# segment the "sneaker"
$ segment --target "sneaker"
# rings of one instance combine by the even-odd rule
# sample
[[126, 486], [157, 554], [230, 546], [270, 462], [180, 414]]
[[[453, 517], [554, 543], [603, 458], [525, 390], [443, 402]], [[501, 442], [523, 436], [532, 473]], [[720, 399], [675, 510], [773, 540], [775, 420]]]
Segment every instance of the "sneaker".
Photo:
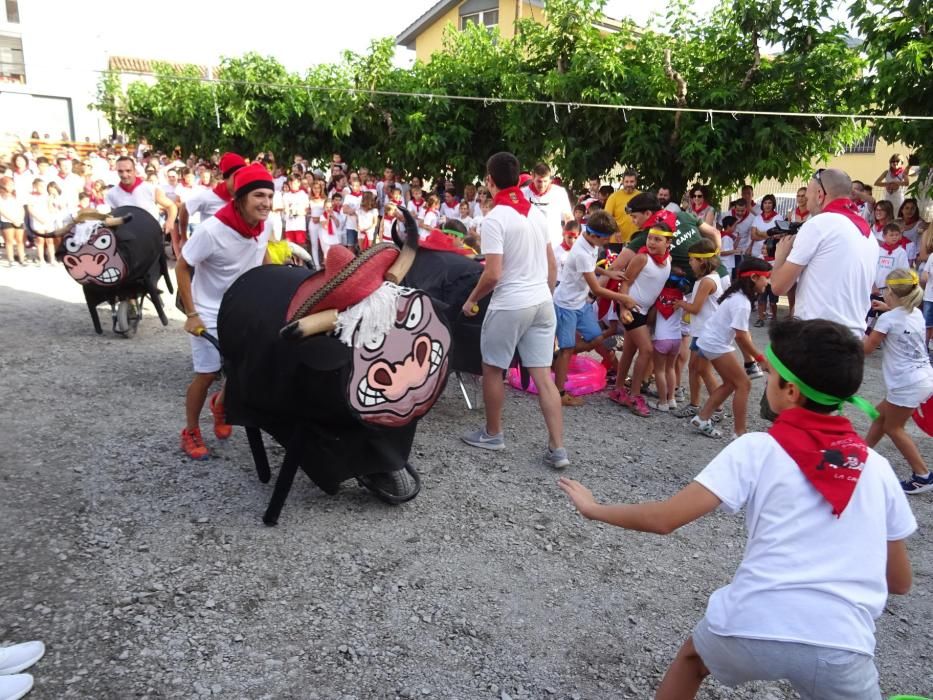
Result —
[[563, 469], [570, 465], [570, 462], [566, 448], [562, 447], [554, 448], [547, 447], [543, 460], [546, 465], [556, 469]]
[[699, 410], [699, 406], [694, 405], [689, 403], [684, 406], [675, 412], [675, 416], [679, 418], [686, 418], [696, 416]]
[[0, 676], [0, 699], [5, 700], [18, 700], [30, 692], [33, 686], [34, 682], [33, 676], [29, 674], [17, 674], [11, 675]]
[[[12, 674], [17, 674], [33, 665], [41, 659], [45, 652], [44, 642], [38, 641], [31, 641], [0, 648], [0, 676]], [[5, 694], [0, 697], [5, 698]]]
[[633, 398], [628, 389], [622, 387], [618, 387], [609, 393], [609, 399], [618, 404], [625, 407], [630, 407], [633, 402]]
[[901, 482], [901, 486], [906, 494], [911, 495], [919, 494], [933, 490], [933, 472], [928, 472], [926, 476], [920, 476], [916, 474], [912, 474], [911, 478]]
[[761, 328], [764, 327], [765, 323], [765, 319], [760, 318], [755, 321], [753, 325], [757, 328]]
[[504, 434], [500, 433], [496, 435], [489, 435], [484, 428], [461, 435], [461, 440], [467, 444], [478, 448], [497, 451], [505, 449]]
[[717, 439], [722, 437], [722, 432], [715, 428], [711, 420], [703, 420], [697, 415], [691, 419], [690, 424], [694, 427], [696, 431], [705, 436]]
[[711, 417], [711, 419], [714, 423], [718, 423], [722, 421], [724, 417], [725, 413], [724, 408], [719, 408], [714, 411]]
[[211, 396], [209, 404], [210, 410], [213, 417], [214, 427], [214, 433], [217, 439], [223, 440], [227, 439], [231, 436], [233, 431], [232, 426], [225, 423], [225, 414], [223, 404], [219, 404], [220, 391]]
[[195, 460], [207, 460], [210, 455], [208, 450], [205, 445], [199, 427], [193, 430], [183, 429], [181, 433], [181, 447], [188, 457]]
[[683, 387], [679, 386], [675, 388], [674, 396], [674, 400], [679, 402], [686, 401], [687, 399], [686, 393]]
[[646, 404], [652, 409], [662, 412], [670, 412], [670, 405], [666, 402], [662, 402], [657, 399], [649, 399]]
[[562, 406], [569, 407], [578, 407], [584, 405], [584, 400], [576, 396], [574, 396], [566, 392], [561, 398], [561, 402]]
[[640, 394], [644, 396], [648, 396], [654, 398], [658, 398], [658, 394], [655, 388], [654, 389], [650, 382], [643, 382], [641, 388]]
[[673, 412], [677, 410], [678, 409], [678, 405], [676, 400], [675, 399], [671, 399], [668, 405], [671, 412]]
[[650, 416], [650, 411], [643, 395], [639, 394], [632, 397], [632, 404], [630, 408], [633, 414], [642, 417], [646, 417]]
[[745, 366], [745, 371], [747, 375], [750, 379], [755, 379], [763, 377], [763, 372], [757, 362], [752, 362]]

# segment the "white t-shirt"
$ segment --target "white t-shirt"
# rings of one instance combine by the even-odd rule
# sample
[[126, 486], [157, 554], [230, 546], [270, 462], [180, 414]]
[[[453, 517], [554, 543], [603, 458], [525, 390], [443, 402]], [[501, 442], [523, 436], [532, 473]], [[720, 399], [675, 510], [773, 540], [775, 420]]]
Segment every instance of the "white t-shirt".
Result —
[[257, 238], [247, 238], [227, 226], [214, 216], [199, 225], [182, 250], [182, 256], [189, 265], [197, 267], [192, 283], [192, 295], [196, 310], [207, 327], [216, 327], [217, 316], [223, 295], [234, 281], [246, 271], [262, 264], [270, 236], [268, 223]]
[[286, 231], [304, 231], [306, 226], [306, 216], [309, 205], [309, 199], [307, 193], [300, 189], [296, 192], [291, 191], [289, 188], [282, 191], [282, 199], [284, 211], [284, 225]]
[[648, 260], [629, 287], [628, 293], [636, 302], [635, 310], [639, 313], [646, 315], [654, 305], [670, 275], [671, 265], [671, 259], [668, 255], [664, 265], [659, 265], [648, 255]]
[[430, 232], [430, 231], [438, 226], [439, 216], [436, 210], [427, 210], [424, 214], [422, 219], [423, 223], [420, 233], [420, 237], [423, 238], [427, 236]]
[[930, 381], [933, 377], [933, 371], [926, 348], [925, 335], [926, 331], [923, 313], [917, 308], [909, 313], [902, 307], [897, 307], [878, 316], [874, 330], [885, 334], [882, 366], [885, 385], [890, 390]]
[[420, 206], [412, 200], [410, 200], [407, 205], [409, 212], [417, 219], [423, 218], [427, 209], [427, 204], [425, 200], [422, 200]]
[[351, 192], [345, 195], [343, 199], [343, 206], [352, 208], [352, 213], [346, 215], [345, 229], [350, 230], [359, 231], [356, 212], [358, 211], [361, 203], [362, 195], [362, 190], [358, 194], [354, 194]]
[[159, 216], [159, 208], [155, 201], [155, 195], [156, 187], [150, 183], [142, 182], [129, 193], [119, 186], [113, 187], [105, 192], [105, 203], [113, 209], [123, 206], [135, 206], [147, 210], [158, 222]]
[[554, 303], [561, 308], [572, 310], [578, 310], [586, 304], [589, 291], [589, 286], [584, 277], [584, 273], [593, 273], [595, 269], [599, 250], [593, 246], [581, 235], [576, 240], [568, 252], [558, 278], [560, 282], [554, 293]]
[[[750, 228], [756, 228], [762, 232], [766, 232], [775, 226], [779, 222], [783, 222], [784, 218], [779, 214], [775, 215], [771, 220], [765, 221], [762, 215], [758, 214], [754, 218]], [[753, 242], [751, 256], [758, 258], [764, 258], [764, 240], [757, 240]]]
[[551, 294], [548, 284], [547, 245], [549, 245], [546, 221], [543, 214], [535, 207], [531, 207], [527, 216], [523, 216], [510, 206], [500, 204], [494, 207], [484, 219], [482, 241], [482, 254], [502, 254], [502, 274], [493, 292], [489, 310], [529, 308], [551, 300]]
[[454, 204], [452, 207], [447, 205], [446, 202], [442, 202], [440, 206], [440, 215], [446, 220], [460, 220], [461, 218], [459, 208], [459, 203]]
[[227, 203], [210, 188], [200, 187], [195, 187], [185, 202], [185, 206], [189, 216], [189, 222], [191, 222], [193, 217], [197, 217], [196, 221], [205, 221], [212, 216]]
[[694, 285], [693, 289], [690, 293], [688, 301], [693, 302], [699, 287], [702, 281], [708, 279], [712, 281], [715, 285], [712, 292], [708, 295], [703, 305], [698, 313], [690, 315], [690, 332], [693, 337], [699, 338], [706, 324], [712, 317], [715, 313], [718, 307], [718, 300], [724, 291], [722, 283], [722, 278], [720, 278], [718, 272], [714, 271], [697, 281]]
[[552, 246], [555, 258], [557, 270], [557, 277], [558, 283], [561, 279], [563, 268], [570, 251], [564, 248], [562, 244], [556, 246]]
[[905, 269], [909, 268], [908, 256], [906, 250], [899, 246], [891, 253], [879, 246], [876, 272], [875, 285], [879, 290], [883, 289], [887, 287], [886, 276], [895, 269]]
[[747, 433], [731, 443], [694, 479], [717, 496], [728, 514], [745, 508], [748, 537], [743, 558], [730, 583], [711, 594], [706, 613], [711, 631], [719, 635], [802, 643], [873, 655], [875, 645], [874, 622], [883, 612], [887, 596], [886, 571], [888, 542], [904, 539], [917, 529], [916, 521], [889, 462], [871, 449], [849, 503], [838, 519], [832, 515], [831, 506], [806, 478], [800, 468], [769, 434]]
[[734, 228], [735, 240], [735, 247], [738, 254], [745, 255], [751, 243], [751, 229], [756, 217], [754, 214], [748, 213], [743, 219], [737, 221]]
[[928, 257], [928, 258], [921, 271], [922, 272], [927, 274], [927, 280], [924, 291], [924, 301], [933, 302], [933, 255]]
[[698, 338], [697, 345], [706, 353], [719, 355], [734, 352], [733, 342], [737, 331], [749, 331], [749, 316], [751, 312], [751, 304], [748, 298], [740, 291], [736, 291], [718, 305], [717, 309], [706, 322]]
[[379, 215], [377, 207], [366, 211], [360, 209], [357, 214], [357, 222], [359, 234], [365, 234], [371, 243], [374, 239], [377, 220]]
[[542, 194], [535, 194], [529, 186], [523, 187], [522, 192], [529, 201], [545, 215], [549, 240], [552, 245], [559, 245], [563, 236], [563, 222], [572, 216], [572, 208], [567, 191], [561, 186], [553, 184]]
[[681, 330], [683, 313], [683, 309], [675, 309], [673, 314], [666, 318], [659, 312], [657, 313], [654, 334], [655, 340], [680, 340], [682, 336]]
[[796, 317], [803, 320], [818, 318], [835, 321], [851, 329], [860, 339], [863, 335], [865, 319], [870, 307], [870, 295], [876, 272], [879, 246], [873, 236], [865, 237], [848, 218], [841, 214], [824, 212], [809, 219], [799, 229], [787, 261], [804, 267], [798, 279], [795, 312]]
[[737, 251], [735, 249], [735, 239], [734, 235], [721, 235], [721, 243], [720, 258], [722, 265], [731, 271], [735, 266], [735, 256]]

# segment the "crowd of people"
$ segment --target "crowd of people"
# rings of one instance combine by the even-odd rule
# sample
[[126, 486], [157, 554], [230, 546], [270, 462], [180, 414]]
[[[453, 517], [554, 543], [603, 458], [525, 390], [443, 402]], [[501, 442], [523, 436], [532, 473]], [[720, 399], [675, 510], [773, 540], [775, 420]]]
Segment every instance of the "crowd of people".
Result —
[[[884, 199], [840, 170], [818, 170], [797, 195], [796, 206], [782, 216], [771, 193], [755, 200], [750, 186], [718, 212], [707, 187], [696, 183], [677, 204], [669, 187], [640, 192], [637, 172], [626, 170], [618, 190], [594, 177], [579, 194], [567, 191], [545, 162], [523, 172], [515, 156], [501, 152], [488, 159], [482, 184], [401, 177], [392, 169], [353, 168], [335, 153], [325, 173], [298, 155], [285, 168], [263, 153], [250, 162], [233, 152], [182, 161], [180, 153], [99, 149], [83, 163], [65, 153], [53, 160], [17, 152], [0, 173], [0, 218], [8, 265], [25, 264], [28, 232], [49, 233], [83, 208], [142, 207], [160, 221], [175, 258], [180, 305], [187, 317], [195, 373], [186, 395], [182, 450], [194, 460], [210, 456], [200, 431], [200, 415], [222, 365], [218, 351], [199, 334], [205, 329], [215, 334], [221, 297], [238, 276], [257, 265], [287, 262], [322, 269], [335, 245], [360, 253], [389, 238], [392, 224], [410, 213], [424, 238], [440, 235], [484, 262], [483, 273], [461, 308], [466, 317], [480, 313], [480, 301], [490, 297], [481, 335], [485, 424], [461, 437], [468, 446], [505, 451], [503, 374], [517, 357], [534, 381], [548, 436], [543, 462], [561, 470], [571, 463], [564, 439], [562, 410], [583, 403], [565, 389], [572, 355], [594, 350], [610, 378], [609, 399], [641, 418], [657, 413], [687, 419], [698, 435], [722, 439], [726, 402], [731, 396], [732, 440], [689, 486], [665, 502], [602, 506], [582, 484], [565, 477], [559, 484], [584, 516], [628, 528], [665, 534], [719, 507], [749, 510], [749, 545], [732, 583], [714, 594], [710, 606], [663, 679], [657, 698], [691, 698], [709, 673], [731, 686], [753, 679], [787, 678], [804, 697], [879, 698], [872, 619], [879, 617], [887, 592], [906, 593], [912, 580], [904, 541], [917, 527], [904, 496], [933, 491], [933, 477], [904, 426], [915, 409], [933, 396], [929, 343], [933, 331], [933, 229], [921, 220], [917, 201], [901, 192], [909, 183], [896, 158], [882, 181]], [[864, 356], [883, 348], [884, 399], [874, 408], [856, 395], [862, 382]], [[768, 432], [745, 435], [751, 382], [768, 374], [760, 414], [774, 424]], [[869, 449], [887, 435], [906, 459], [912, 474], [900, 483], [885, 460]], [[869, 413], [873, 422], [864, 438], [837, 411], [848, 402]], [[208, 399], [216, 439], [229, 438], [221, 389]], [[55, 264], [55, 251], [37, 238], [36, 264]], [[750, 329], [770, 322], [771, 343], [760, 349]], [[849, 566], [856, 547], [865, 565], [856, 577]], [[789, 297], [786, 319], [777, 320], [781, 296]], [[772, 549], [778, 540], [789, 552], [776, 559]]]

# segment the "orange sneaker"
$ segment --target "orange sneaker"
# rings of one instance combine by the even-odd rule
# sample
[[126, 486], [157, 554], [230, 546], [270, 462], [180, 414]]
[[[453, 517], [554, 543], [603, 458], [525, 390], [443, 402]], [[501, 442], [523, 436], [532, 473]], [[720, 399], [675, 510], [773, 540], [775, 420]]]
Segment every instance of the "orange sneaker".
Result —
[[216, 438], [223, 440], [228, 439], [232, 434], [234, 428], [225, 422], [225, 414], [223, 405], [218, 402], [220, 394], [219, 392], [211, 396], [209, 404], [214, 422], [214, 431]]
[[183, 429], [181, 433], [181, 448], [189, 458], [196, 460], [205, 460], [209, 459], [210, 454], [203, 441], [200, 430], [197, 428], [193, 430]]

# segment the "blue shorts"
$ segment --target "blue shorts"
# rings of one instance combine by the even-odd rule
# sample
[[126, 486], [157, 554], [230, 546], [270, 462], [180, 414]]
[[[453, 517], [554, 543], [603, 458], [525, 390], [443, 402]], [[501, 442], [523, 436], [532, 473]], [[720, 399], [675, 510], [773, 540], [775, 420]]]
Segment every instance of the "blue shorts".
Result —
[[694, 352], [699, 352], [698, 339], [698, 337], [692, 337], [691, 342], [689, 346], [689, 349]]
[[933, 327], [933, 302], [929, 301], [923, 301], [923, 314], [925, 322], [925, 326], [929, 328]]
[[579, 309], [575, 310], [566, 309], [555, 304], [554, 307], [557, 320], [556, 333], [559, 349], [573, 349], [576, 344], [576, 333], [579, 332], [585, 341], [589, 342], [600, 336], [602, 332], [597, 320], [593, 305], [588, 303]]

